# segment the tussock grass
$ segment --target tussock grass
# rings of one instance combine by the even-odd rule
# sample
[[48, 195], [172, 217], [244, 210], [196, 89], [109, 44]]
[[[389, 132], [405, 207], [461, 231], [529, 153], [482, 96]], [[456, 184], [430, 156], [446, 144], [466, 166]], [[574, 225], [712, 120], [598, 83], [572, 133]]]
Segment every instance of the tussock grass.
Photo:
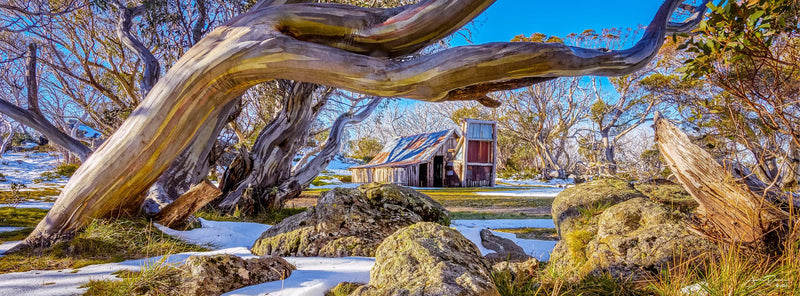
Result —
[[88, 289], [84, 295], [91, 296], [143, 295], [179, 295], [175, 288], [181, 283], [180, 270], [167, 263], [163, 260], [143, 267], [141, 271], [120, 271], [113, 273], [121, 280], [92, 280], [81, 287]]
[[37, 201], [50, 202], [54, 201], [61, 192], [61, 189], [46, 187], [39, 187], [37, 188], [22, 188], [16, 191], [12, 190], [8, 190], [0, 191], [0, 203], [14, 203], [14, 201]]
[[324, 294], [326, 296], [348, 296], [358, 288], [365, 284], [346, 282], [342, 282]]
[[144, 220], [94, 220], [71, 241], [57, 244], [51, 247], [43, 249], [31, 249], [23, 250], [0, 257], [0, 273], [16, 272], [32, 270], [44, 270], [76, 268], [94, 264], [116, 262], [132, 259], [139, 259], [162, 255], [193, 251], [207, 251], [206, 247], [193, 245], [171, 237], [161, 232], [151, 223]]
[[606, 274], [598, 276], [588, 276], [578, 281], [568, 281], [566, 273], [550, 267], [543, 267], [537, 270], [515, 274], [507, 270], [492, 272], [492, 279], [502, 296], [539, 296], [552, 295], [599, 296], [614, 295], [623, 296], [627, 295], [636, 296], [653, 294], [641, 284], [628, 281], [622, 281]]

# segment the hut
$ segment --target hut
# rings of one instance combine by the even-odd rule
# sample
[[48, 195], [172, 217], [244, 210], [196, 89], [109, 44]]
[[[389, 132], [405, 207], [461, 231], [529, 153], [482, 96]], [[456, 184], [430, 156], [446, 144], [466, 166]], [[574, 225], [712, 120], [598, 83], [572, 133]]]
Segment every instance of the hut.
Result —
[[373, 160], [364, 165], [350, 168], [353, 174], [353, 182], [360, 183], [381, 182], [420, 187], [467, 187], [494, 186], [494, 178], [496, 171], [496, 122], [467, 119], [461, 122], [461, 128], [397, 138], [389, 142]]

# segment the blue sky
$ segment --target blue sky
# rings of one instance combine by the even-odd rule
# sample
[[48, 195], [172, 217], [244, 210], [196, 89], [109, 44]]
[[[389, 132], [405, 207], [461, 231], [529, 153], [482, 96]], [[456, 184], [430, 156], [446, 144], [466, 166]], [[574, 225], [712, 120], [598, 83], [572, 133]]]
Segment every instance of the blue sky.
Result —
[[[587, 29], [593, 29], [598, 31], [604, 28], [636, 28], [640, 25], [648, 24], [663, 0], [609, 0], [605, 1], [591, 0], [498, 0], [476, 19], [472, 40], [476, 44], [501, 41], [508, 41], [515, 36], [521, 34], [528, 36], [537, 32], [549, 35], [562, 37], [570, 33], [579, 33]], [[453, 39], [453, 45], [463, 45], [468, 44], [461, 38]]]

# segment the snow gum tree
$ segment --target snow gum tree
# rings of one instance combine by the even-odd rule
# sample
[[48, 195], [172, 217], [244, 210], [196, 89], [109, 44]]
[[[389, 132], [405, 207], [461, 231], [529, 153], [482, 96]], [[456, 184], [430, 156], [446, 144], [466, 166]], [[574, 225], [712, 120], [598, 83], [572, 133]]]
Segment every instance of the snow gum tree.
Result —
[[[666, 35], [690, 30], [700, 19], [705, 6], [690, 7], [677, 0], [667, 0], [661, 5], [640, 41], [628, 49], [620, 50], [578, 48], [554, 43], [497, 43], [451, 48], [431, 54], [407, 58], [456, 31], [491, 5], [493, 0], [427, 0], [411, 5], [385, 9], [356, 7], [338, 4], [305, 3], [300, 0], [268, 0], [257, 3], [253, 8], [211, 31], [183, 55], [154, 85], [142, 102], [115, 133], [84, 162], [64, 189], [51, 211], [24, 242], [28, 246], [42, 246], [70, 238], [92, 218], [104, 217], [137, 210], [143, 200], [142, 195], [192, 142], [196, 136], [214, 128], [226, 106], [256, 84], [275, 79], [286, 79], [329, 86], [376, 97], [400, 97], [435, 102], [458, 100], [476, 100], [489, 107], [501, 104], [487, 96], [488, 92], [514, 89], [559, 77], [588, 75], [615, 76], [628, 74], [645, 66], [657, 53]], [[698, 12], [683, 23], [671, 22], [672, 16], [678, 8]]]

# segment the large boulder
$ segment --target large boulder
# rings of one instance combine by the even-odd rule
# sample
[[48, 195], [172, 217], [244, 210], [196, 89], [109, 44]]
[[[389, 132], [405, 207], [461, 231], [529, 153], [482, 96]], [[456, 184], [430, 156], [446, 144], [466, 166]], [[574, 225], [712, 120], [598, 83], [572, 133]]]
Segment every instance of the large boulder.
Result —
[[465, 296], [500, 295], [491, 278], [491, 268], [483, 258], [478, 248], [456, 230], [434, 223], [418, 223], [398, 231], [384, 240], [377, 251], [375, 264], [371, 270], [369, 284], [356, 289], [350, 296], [379, 296], [398, 295], [411, 296], [434, 295]]
[[647, 278], [667, 267], [667, 265], [708, 252], [714, 248], [711, 242], [688, 231], [688, 216], [679, 210], [652, 200], [624, 181], [609, 179], [582, 184], [566, 190], [557, 196], [554, 202], [553, 215], [561, 238], [551, 254], [551, 263], [555, 267], [577, 277], [607, 273], [616, 277], [635, 280]]
[[246, 260], [236, 256], [227, 254], [206, 256], [190, 256], [180, 268], [180, 286], [177, 295], [218, 295], [244, 287], [284, 279], [291, 274], [295, 267], [280, 257], [264, 257]]
[[434, 222], [443, 225], [450, 225], [448, 211], [431, 198], [412, 189], [391, 184], [374, 183], [362, 185], [355, 189], [337, 188], [322, 194], [316, 207], [310, 207], [307, 211], [285, 219], [262, 234], [251, 249], [253, 253], [259, 255], [340, 257], [351, 256], [374, 256], [377, 248], [384, 239], [401, 228], [420, 222]]

